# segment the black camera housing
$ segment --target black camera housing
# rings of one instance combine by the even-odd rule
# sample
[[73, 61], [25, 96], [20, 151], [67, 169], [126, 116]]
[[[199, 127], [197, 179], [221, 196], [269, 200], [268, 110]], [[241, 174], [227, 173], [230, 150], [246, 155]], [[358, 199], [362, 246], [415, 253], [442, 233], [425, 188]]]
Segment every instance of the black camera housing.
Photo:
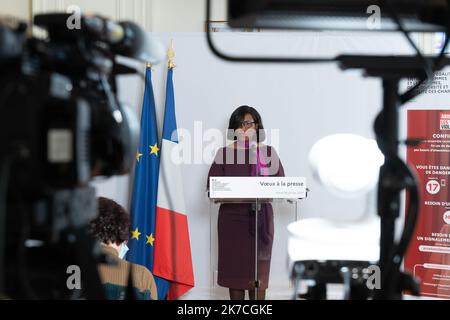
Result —
[[4, 293], [13, 298], [67, 299], [75, 294], [66, 288], [67, 267], [74, 264], [82, 267], [83, 297], [98, 299], [103, 297], [96, 266], [102, 257], [87, 229], [88, 222], [97, 215], [95, 188], [88, 186], [93, 177], [126, 174], [132, 170], [138, 143], [139, 124], [133, 112], [117, 100], [117, 76], [127, 69], [116, 63], [116, 56], [122, 54], [133, 55], [136, 50], [141, 50], [144, 32], [134, 23], [117, 24], [99, 17], [81, 17], [81, 28], [70, 30], [66, 24], [69, 14], [47, 14], [34, 17], [34, 24], [46, 30], [47, 36], [43, 38], [27, 37], [27, 29], [23, 23], [13, 26], [0, 26], [0, 161], [5, 189], [0, 191], [0, 196], [5, 197], [5, 203], [0, 204], [0, 295]]

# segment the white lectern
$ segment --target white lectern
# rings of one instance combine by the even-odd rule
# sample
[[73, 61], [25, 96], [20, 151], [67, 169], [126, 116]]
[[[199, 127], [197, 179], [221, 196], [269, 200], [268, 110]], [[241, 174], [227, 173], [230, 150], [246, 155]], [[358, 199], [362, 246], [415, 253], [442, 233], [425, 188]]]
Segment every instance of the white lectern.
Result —
[[306, 179], [302, 177], [260, 177], [210, 177], [209, 185], [210, 211], [210, 228], [212, 279], [213, 283], [212, 290], [216, 289], [217, 275], [217, 258], [216, 254], [218, 243], [217, 227], [219, 210], [221, 205], [250, 205], [249, 210], [254, 223], [252, 230], [248, 229], [249, 237], [254, 238], [254, 252], [249, 252], [249, 256], [254, 256], [254, 265], [253, 276], [248, 279], [250, 288], [255, 288], [255, 297], [257, 297], [257, 290], [262, 286], [261, 278], [258, 272], [258, 263], [264, 253], [259, 251], [259, 242], [262, 236], [259, 231], [260, 225], [261, 207], [268, 202], [273, 208], [273, 225], [275, 229], [270, 269], [270, 278], [279, 297], [284, 298], [289, 297], [290, 289], [289, 277], [286, 273], [287, 241], [287, 225], [298, 219], [298, 201], [307, 197]]

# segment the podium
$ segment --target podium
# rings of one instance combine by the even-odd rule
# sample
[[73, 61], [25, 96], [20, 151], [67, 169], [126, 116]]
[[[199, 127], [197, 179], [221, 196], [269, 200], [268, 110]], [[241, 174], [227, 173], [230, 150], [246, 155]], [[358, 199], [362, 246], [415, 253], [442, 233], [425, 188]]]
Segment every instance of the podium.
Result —
[[[266, 299], [289, 299], [292, 295], [293, 288], [289, 275], [286, 271], [288, 233], [287, 226], [299, 219], [299, 202], [306, 197], [306, 179], [302, 177], [210, 177], [210, 187], [208, 194], [210, 201], [210, 277], [211, 281], [210, 294], [215, 299], [228, 299], [228, 289], [234, 285], [243, 285], [250, 291], [266, 290]], [[237, 284], [227, 278], [240, 278]], [[233, 289], [242, 289], [242, 287], [237, 287]]]

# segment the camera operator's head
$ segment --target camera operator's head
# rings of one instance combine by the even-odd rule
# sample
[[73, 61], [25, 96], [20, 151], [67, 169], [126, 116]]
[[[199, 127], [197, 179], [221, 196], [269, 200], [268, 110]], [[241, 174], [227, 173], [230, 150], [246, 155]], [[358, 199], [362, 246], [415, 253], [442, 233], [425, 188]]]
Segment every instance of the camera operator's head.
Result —
[[104, 244], [117, 250], [120, 258], [123, 258], [128, 249], [126, 245], [131, 233], [131, 229], [129, 216], [123, 207], [114, 201], [110, 199], [102, 197], [98, 197], [98, 216], [90, 222], [90, 230], [94, 237], [95, 237]]
[[135, 298], [141, 300], [157, 300], [157, 290], [156, 283], [151, 273], [146, 267], [123, 260], [125, 254], [128, 249], [126, 245], [131, 233], [129, 216], [123, 207], [111, 199], [100, 197], [98, 200], [98, 216], [90, 222], [90, 230], [92, 235], [102, 242], [102, 251], [115, 263], [111, 264], [99, 264], [99, 274], [108, 299], [116, 300], [125, 298], [127, 288], [130, 284], [130, 267], [133, 281], [132, 282], [135, 294]]

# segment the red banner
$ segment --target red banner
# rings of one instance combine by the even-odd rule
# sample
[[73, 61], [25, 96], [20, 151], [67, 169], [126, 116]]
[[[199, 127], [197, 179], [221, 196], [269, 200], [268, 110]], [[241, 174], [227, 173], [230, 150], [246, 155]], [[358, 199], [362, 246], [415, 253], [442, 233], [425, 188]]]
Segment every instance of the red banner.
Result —
[[[408, 139], [420, 138], [424, 141], [416, 146], [409, 146], [407, 150], [407, 162], [417, 170], [420, 192], [420, 212], [417, 226], [406, 256], [404, 265], [405, 269], [421, 281], [421, 294], [425, 296], [450, 299], [450, 189], [448, 185], [450, 181], [450, 110], [408, 110]], [[407, 205], [409, 200], [407, 195], [406, 200]]]

